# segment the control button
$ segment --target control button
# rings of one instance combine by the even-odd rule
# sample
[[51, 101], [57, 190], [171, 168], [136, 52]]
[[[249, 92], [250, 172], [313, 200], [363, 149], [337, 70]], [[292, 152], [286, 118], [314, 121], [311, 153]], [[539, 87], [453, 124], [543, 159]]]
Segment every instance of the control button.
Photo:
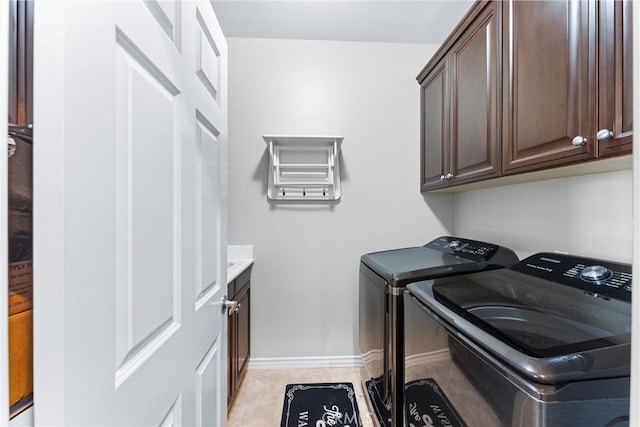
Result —
[[581, 279], [594, 284], [601, 284], [600, 282], [605, 281], [610, 278], [613, 274], [611, 271], [604, 267], [599, 265], [585, 267], [582, 271], [580, 275]]
[[451, 242], [450, 241], [449, 246], [450, 248], [455, 250], [457, 248], [460, 246], [460, 242], [459, 240], [455, 240]]

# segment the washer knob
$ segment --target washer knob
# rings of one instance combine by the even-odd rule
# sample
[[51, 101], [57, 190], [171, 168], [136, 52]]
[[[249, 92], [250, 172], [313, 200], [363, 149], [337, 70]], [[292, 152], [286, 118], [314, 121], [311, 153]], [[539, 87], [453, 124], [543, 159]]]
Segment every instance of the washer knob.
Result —
[[457, 248], [460, 246], [460, 241], [456, 240], [453, 241], [449, 243], [449, 245], [450, 248], [455, 250]]
[[[583, 269], [580, 275], [581, 279], [582, 279], [588, 282], [602, 282], [606, 280], [611, 277], [613, 273], [605, 267], [598, 265], [594, 265], [592, 266], [588, 266]], [[593, 283], [596, 284], [601, 284], [599, 283]]]

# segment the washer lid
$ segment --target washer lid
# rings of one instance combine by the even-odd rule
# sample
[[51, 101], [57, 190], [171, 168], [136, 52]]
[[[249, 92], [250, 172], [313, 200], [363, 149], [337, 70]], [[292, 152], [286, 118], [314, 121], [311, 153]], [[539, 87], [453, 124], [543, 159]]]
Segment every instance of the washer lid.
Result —
[[631, 305], [623, 301], [596, 297], [575, 288], [564, 286], [509, 270], [464, 276], [456, 280], [440, 280], [433, 284], [432, 289], [435, 300], [470, 322], [493, 335], [519, 351], [533, 357], [544, 358], [569, 354], [629, 343], [631, 328]]

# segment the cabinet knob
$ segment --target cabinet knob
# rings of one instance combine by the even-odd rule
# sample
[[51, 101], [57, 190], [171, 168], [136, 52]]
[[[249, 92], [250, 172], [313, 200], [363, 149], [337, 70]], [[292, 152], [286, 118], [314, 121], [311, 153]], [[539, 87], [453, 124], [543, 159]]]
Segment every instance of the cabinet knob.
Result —
[[440, 176], [440, 181], [443, 181], [447, 179], [445, 175], [444, 174]]
[[599, 140], [604, 140], [612, 138], [614, 135], [612, 131], [608, 129], [602, 129], [596, 133], [596, 138]]
[[448, 180], [450, 180], [455, 176], [451, 173], [447, 173], [446, 178]]
[[577, 147], [585, 145], [587, 142], [587, 138], [586, 138], [582, 136], [575, 136], [572, 141], [572, 145]]

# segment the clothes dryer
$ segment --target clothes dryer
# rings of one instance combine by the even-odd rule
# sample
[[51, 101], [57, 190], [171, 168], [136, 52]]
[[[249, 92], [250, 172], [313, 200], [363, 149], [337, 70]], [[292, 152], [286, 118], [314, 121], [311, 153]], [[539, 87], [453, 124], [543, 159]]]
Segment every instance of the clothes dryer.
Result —
[[422, 246], [383, 251], [361, 256], [359, 286], [359, 341], [363, 364], [361, 371], [361, 380], [367, 395], [370, 408], [377, 415], [379, 425], [398, 427], [404, 426], [403, 404], [404, 384], [404, 305], [403, 294], [408, 284], [422, 280], [454, 276], [466, 273], [497, 269], [507, 267], [519, 261], [513, 250], [493, 244], [456, 237], [442, 236]]

